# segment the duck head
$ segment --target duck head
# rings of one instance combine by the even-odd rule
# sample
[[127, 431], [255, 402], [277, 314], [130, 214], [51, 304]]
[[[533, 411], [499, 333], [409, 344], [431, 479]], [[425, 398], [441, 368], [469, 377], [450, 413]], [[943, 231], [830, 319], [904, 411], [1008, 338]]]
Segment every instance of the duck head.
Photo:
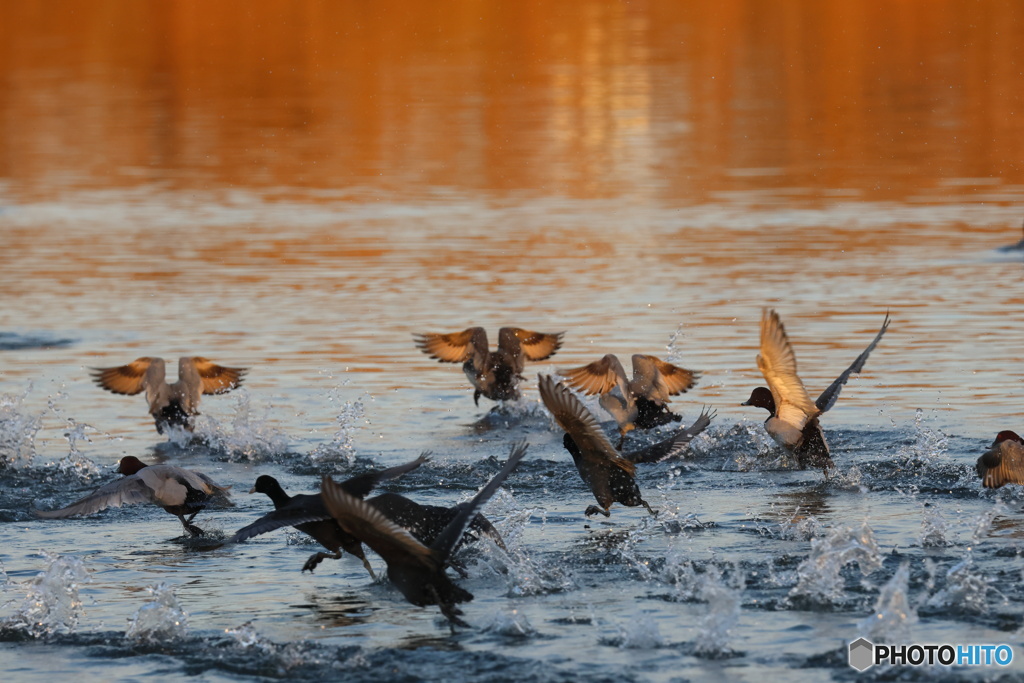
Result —
[[290, 497], [284, 490], [280, 484], [274, 477], [267, 475], [262, 475], [257, 478], [254, 486], [250, 489], [249, 493], [262, 493], [266, 495], [278, 506], [283, 503], [287, 503]]
[[1016, 433], [1010, 430], [1004, 430], [998, 433], [992, 445], [993, 447], [997, 446], [1005, 441], [1013, 441], [1024, 444], [1024, 440]]
[[763, 408], [767, 410], [774, 416], [776, 412], [776, 405], [773, 397], [769, 389], [765, 387], [757, 387], [752, 392], [748, 400], [739, 405], [750, 406]]
[[118, 472], [126, 476], [129, 476], [135, 474], [139, 471], [147, 466], [147, 465], [134, 456], [126, 456], [120, 460], [118, 466]]

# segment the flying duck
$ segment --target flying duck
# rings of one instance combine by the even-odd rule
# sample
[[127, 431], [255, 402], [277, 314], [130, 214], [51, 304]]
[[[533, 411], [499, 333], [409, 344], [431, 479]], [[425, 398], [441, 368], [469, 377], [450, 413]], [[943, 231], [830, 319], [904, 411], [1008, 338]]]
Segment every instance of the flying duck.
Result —
[[[342, 530], [327, 510], [319, 493], [288, 495], [277, 480], [269, 475], [260, 475], [250, 493], [264, 493], [270, 498], [276, 509], [237, 531], [225, 544], [243, 542], [253, 537], [286, 526], [292, 526], [310, 536], [331, 552], [316, 552], [303, 564], [302, 571], [312, 571], [326, 558], [341, 559], [343, 550], [360, 559], [363, 565], [372, 577], [376, 578], [371, 566], [364, 553], [360, 542]], [[357, 498], [364, 498], [381, 482], [399, 477], [417, 468], [427, 460], [430, 453], [425, 451], [415, 460], [406, 464], [354, 477], [339, 484], [346, 493]]]
[[607, 354], [602, 359], [581, 367], [558, 371], [566, 378], [566, 384], [588, 395], [600, 394], [599, 404], [614, 417], [620, 429], [620, 449], [627, 432], [635, 428], [646, 429], [681, 420], [680, 416], [670, 411], [666, 405], [672, 396], [684, 393], [695, 385], [701, 373], [682, 368], [651, 355], [637, 354], [632, 355], [633, 379], [628, 381], [623, 365], [614, 354]]
[[321, 493], [327, 509], [342, 528], [375, 551], [386, 561], [389, 579], [411, 603], [420, 606], [437, 604], [451, 625], [468, 626], [458, 615], [462, 613], [456, 604], [472, 600], [473, 595], [457, 585], [447, 576], [444, 567], [461, 540], [465, 531], [482, 506], [487, 502], [527, 452], [527, 444], [520, 442], [513, 445], [507, 463], [475, 497], [461, 509], [456, 517], [448, 523], [432, 543], [428, 546], [367, 501], [352, 496], [327, 476], [323, 476]]
[[801, 468], [818, 467], [827, 472], [833, 464], [818, 418], [833, 406], [850, 375], [861, 371], [867, 359], [890, 325], [890, 318], [887, 312], [880, 330], [870, 344], [840, 376], [813, 402], [798, 375], [795, 355], [780, 318], [774, 310], [764, 309], [760, 329], [760, 351], [756, 361], [769, 387], [756, 387], [743, 405], [765, 408], [770, 414], [765, 423], [766, 431], [777, 443], [795, 456]]
[[115, 394], [134, 395], [145, 390], [150, 413], [154, 418], [157, 430], [162, 435], [169, 426], [179, 426], [189, 431], [194, 430], [194, 417], [199, 414], [198, 407], [202, 395], [226, 393], [239, 386], [249, 369], [227, 367], [215, 364], [204, 357], [179, 357], [177, 382], [169, 385], [166, 380], [165, 362], [162, 358], [142, 357], [126, 365], [107, 368], [93, 368], [91, 374], [97, 385]]
[[518, 387], [526, 361], [542, 361], [556, 353], [561, 346], [564, 333], [539, 333], [512, 327], [504, 327], [499, 330], [498, 349], [492, 353], [489, 349], [486, 332], [483, 327], [471, 327], [461, 332], [448, 334], [428, 333], [413, 335], [416, 346], [425, 353], [441, 362], [463, 363], [463, 371], [474, 388], [474, 403], [479, 406], [479, 397], [483, 396], [495, 401], [514, 400], [521, 396]]
[[149, 502], [159, 506], [169, 513], [178, 517], [186, 531], [193, 537], [203, 535], [203, 531], [190, 522], [213, 499], [218, 497], [227, 502], [229, 486], [220, 486], [204, 474], [171, 465], [146, 465], [133, 455], [120, 459], [118, 471], [125, 476], [101, 487], [92, 493], [64, 508], [49, 511], [31, 510], [35, 516], [46, 519], [56, 519], [91, 514], [110, 507]]
[[609, 507], [616, 502], [632, 507], [643, 505], [651, 515], [657, 514], [642, 497], [635, 479], [635, 464], [619, 454], [606, 435], [593, 415], [576, 395], [562, 383], [556, 384], [552, 376], [540, 375], [538, 385], [542, 401], [565, 432], [562, 444], [571, 454], [581, 477], [594, 494], [599, 506], [589, 505], [584, 513], [588, 517], [597, 513], [610, 516]]

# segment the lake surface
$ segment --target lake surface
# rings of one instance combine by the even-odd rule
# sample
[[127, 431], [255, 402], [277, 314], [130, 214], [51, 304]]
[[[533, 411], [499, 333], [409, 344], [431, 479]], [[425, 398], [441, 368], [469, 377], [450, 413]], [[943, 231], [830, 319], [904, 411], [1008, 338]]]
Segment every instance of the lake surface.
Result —
[[[1000, 429], [1019, 429], [1024, 252], [999, 250], [1020, 240], [1024, 194], [1024, 6], [1008, 2], [585, 3], [249, 2], [7, 2], [0, 10], [0, 446], [0, 477], [0, 677], [4, 680], [257, 680], [697, 680], [848, 679], [847, 642], [1008, 643], [1018, 651], [1013, 666], [881, 672], [913, 679], [991, 678], [1024, 672], [1024, 496], [1017, 487], [983, 491], [973, 465]], [[322, 473], [341, 478], [435, 453], [422, 469], [383, 487], [435, 505], [465, 501], [497, 470], [517, 438], [529, 440], [529, 455], [486, 509], [510, 548], [467, 547], [468, 628], [452, 633], [436, 608], [415, 608], [351, 557], [299, 572], [316, 545], [292, 530], [211, 551], [179, 538], [179, 522], [155, 507], [116, 508], [84, 519], [35, 520], [29, 507], [59, 508], [114, 477], [115, 462], [126, 454], [196, 469], [233, 488], [235, 508], [207, 509], [194, 520], [214, 538], [229, 535], [271, 507], [266, 497], [246, 494], [259, 474], [273, 474], [291, 493], [316, 491]], [[704, 373], [697, 387], [672, 403], [689, 424], [707, 403], [718, 415], [684, 460], [640, 468], [638, 482], [659, 516], [615, 505], [609, 520], [583, 517], [592, 501], [536, 392], [536, 376], [611, 354], [654, 353]], [[860, 354], [890, 311], [892, 327], [823, 421], [839, 473], [793, 470], [763, 432], [764, 412], [738, 406], [762, 380], [755, 361], [762, 308], [779, 310], [813, 396]], [[203, 399], [199, 445], [157, 435], [141, 397], [113, 396], [90, 383], [89, 368], [184, 355], [252, 368], [241, 391]], [[481, 326], [495, 339], [504, 324], [566, 335], [556, 357], [527, 367], [523, 400], [499, 408], [473, 395], [459, 366], [435, 363], [413, 346], [413, 333]], [[665, 432], [631, 434], [630, 445], [653, 441]]]

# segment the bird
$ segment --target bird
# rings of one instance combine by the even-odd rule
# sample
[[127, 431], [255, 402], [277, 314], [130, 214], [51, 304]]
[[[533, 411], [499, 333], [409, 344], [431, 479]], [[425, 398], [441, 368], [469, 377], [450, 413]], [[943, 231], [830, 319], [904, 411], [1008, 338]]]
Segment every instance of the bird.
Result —
[[145, 390], [150, 413], [154, 419], [158, 433], [163, 434], [171, 426], [179, 426], [190, 432], [194, 430], [194, 417], [199, 414], [198, 407], [201, 395], [226, 393], [240, 385], [248, 369], [227, 367], [216, 364], [203, 357], [179, 357], [177, 382], [169, 385], [166, 380], [165, 362], [162, 358], [142, 357], [126, 365], [106, 368], [91, 368], [91, 375], [96, 384], [110, 392], [123, 395], [135, 395]]
[[[223, 544], [244, 542], [250, 538], [287, 526], [292, 526], [316, 540], [331, 553], [316, 552], [303, 564], [302, 571], [312, 571], [326, 558], [341, 559], [343, 550], [360, 559], [363, 565], [372, 577], [376, 577], [359, 541], [342, 530], [327, 511], [320, 493], [289, 495], [274, 477], [267, 475], [260, 475], [249, 493], [265, 493], [274, 504], [275, 510], [264, 515], [254, 522], [239, 530]], [[349, 495], [363, 499], [381, 482], [396, 478], [414, 470], [428, 460], [431, 452], [425, 451], [415, 460], [406, 464], [353, 477], [339, 484]]]
[[1024, 440], [1014, 432], [1007, 429], [998, 433], [991, 447], [977, 461], [976, 470], [985, 488], [998, 488], [1008, 483], [1015, 484], [1024, 484]]
[[755, 360], [769, 387], [755, 387], [748, 400], [740, 405], [765, 408], [770, 414], [764, 423], [767, 432], [777, 443], [796, 457], [801, 469], [811, 466], [823, 469], [826, 475], [833, 463], [819, 423], [819, 417], [833, 406], [850, 375], [861, 371], [868, 357], [885, 333], [890, 323], [888, 311], [881, 328], [871, 343], [839, 377], [813, 402], [798, 375], [795, 355], [780, 318], [774, 310], [766, 309], [762, 313], [760, 332], [760, 353]]
[[101, 487], [87, 496], [63, 508], [56, 510], [31, 510], [35, 516], [46, 519], [58, 519], [94, 513], [109, 507], [149, 502], [159, 506], [180, 520], [185, 530], [193, 537], [202, 536], [204, 532], [191, 523], [195, 516], [214, 499], [219, 498], [230, 505], [227, 493], [231, 486], [221, 486], [204, 474], [172, 465], [147, 465], [134, 456], [126, 456], [119, 461], [118, 472], [125, 476]]
[[647, 429], [681, 420], [681, 416], [670, 411], [666, 405], [672, 396], [686, 392], [695, 385], [701, 373], [676, 366], [652, 355], [636, 354], [632, 355], [633, 379], [628, 381], [624, 368], [615, 354], [607, 354], [601, 359], [585, 366], [557, 371], [566, 378], [566, 384], [588, 395], [600, 394], [599, 404], [614, 417], [620, 429], [620, 449], [627, 433], [635, 428]]
[[469, 626], [458, 616], [463, 613], [457, 604], [473, 600], [473, 595], [453, 582], [445, 572], [444, 566], [462, 539], [464, 532], [481, 508], [491, 497], [525, 455], [528, 447], [525, 442], [516, 442], [512, 446], [509, 458], [505, 465], [475, 497], [461, 508], [457, 516], [449, 522], [431, 544], [427, 545], [367, 501], [351, 496], [327, 475], [322, 479], [321, 493], [328, 510], [342, 528], [378, 553], [386, 561], [388, 578], [410, 603], [418, 606], [437, 605], [452, 626]]
[[610, 517], [609, 507], [616, 502], [632, 507], [643, 505], [652, 516], [657, 514], [643, 498], [635, 479], [635, 464], [621, 455], [611, 443], [594, 416], [571, 390], [548, 375], [539, 375], [538, 385], [542, 401], [565, 432], [563, 436], [563, 445], [571, 454], [581, 477], [594, 494], [599, 506], [589, 505], [584, 513], [588, 517], [598, 513]]
[[483, 327], [470, 327], [461, 332], [448, 334], [426, 333], [414, 335], [415, 344], [421, 351], [441, 362], [463, 363], [463, 370], [474, 389], [474, 402], [478, 407], [480, 395], [495, 401], [515, 400], [521, 396], [518, 386], [526, 361], [542, 361], [556, 353], [561, 346], [564, 333], [540, 333], [513, 327], [504, 327], [499, 330], [498, 349], [492, 353], [489, 349], [486, 332]]

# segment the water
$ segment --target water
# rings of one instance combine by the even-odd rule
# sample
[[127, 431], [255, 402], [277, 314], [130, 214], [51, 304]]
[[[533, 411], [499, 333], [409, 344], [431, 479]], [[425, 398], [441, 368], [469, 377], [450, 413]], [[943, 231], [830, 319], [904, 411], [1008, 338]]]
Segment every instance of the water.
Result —
[[[972, 465], [1000, 429], [1018, 429], [1021, 253], [997, 250], [1019, 240], [1024, 181], [1019, 74], [1024, 14], [1016, 5], [937, 5], [923, 0], [900, 5], [817, 2], [766, 13], [759, 2], [647, 5], [611, 3], [363, 7], [361, 3], [223, 4], [218, 6], [61, 3], [43, 13], [32, 3], [6, 3], [0, 11], [6, 55], [0, 67], [0, 497], [0, 676], [5, 680], [263, 679], [678, 680], [850, 679], [843, 648], [859, 635], [895, 642], [1009, 643], [1024, 653], [1023, 522], [1020, 487], [981, 491]], [[204, 510], [194, 521], [215, 539], [230, 534], [269, 508], [268, 499], [246, 494], [259, 474], [273, 474], [291, 492], [314, 491], [322, 473], [343, 477], [434, 453], [429, 464], [386, 487], [432, 505], [466, 501], [499, 467], [517, 437], [530, 441], [530, 454], [485, 511], [505, 537], [507, 553], [486, 542], [465, 550], [468, 628], [452, 635], [436, 609], [415, 608], [350, 557], [299, 572], [317, 545], [290, 529], [210, 552], [179, 538], [179, 522], [159, 509], [138, 506], [73, 520], [35, 520], [28, 508], [61, 506], [110, 479], [124, 454], [197, 469], [232, 487], [236, 507]], [[688, 424], [709, 403], [719, 415], [684, 461], [641, 468], [638, 483], [659, 516], [616, 506], [610, 519], [583, 519], [592, 502], [536, 393], [536, 373], [639, 352], [661, 354], [704, 375], [675, 405]], [[823, 422], [838, 468], [833, 479], [793, 468], [763, 433], [761, 413], [738, 405], [761, 380], [754, 360], [762, 306], [780, 310], [811, 394], [821, 390], [872, 340], [888, 309], [894, 323]], [[199, 442], [157, 436], [141, 398], [102, 393], [87, 371], [149, 355], [187, 355], [252, 368], [241, 391], [203, 399]], [[477, 409], [459, 367], [433, 362], [413, 347], [412, 334], [484, 325], [491, 335], [508, 323], [567, 335], [553, 360], [527, 367], [523, 401], [493, 411], [485, 398]], [[908, 680], [994, 676], [995, 671], [897, 671]]]

